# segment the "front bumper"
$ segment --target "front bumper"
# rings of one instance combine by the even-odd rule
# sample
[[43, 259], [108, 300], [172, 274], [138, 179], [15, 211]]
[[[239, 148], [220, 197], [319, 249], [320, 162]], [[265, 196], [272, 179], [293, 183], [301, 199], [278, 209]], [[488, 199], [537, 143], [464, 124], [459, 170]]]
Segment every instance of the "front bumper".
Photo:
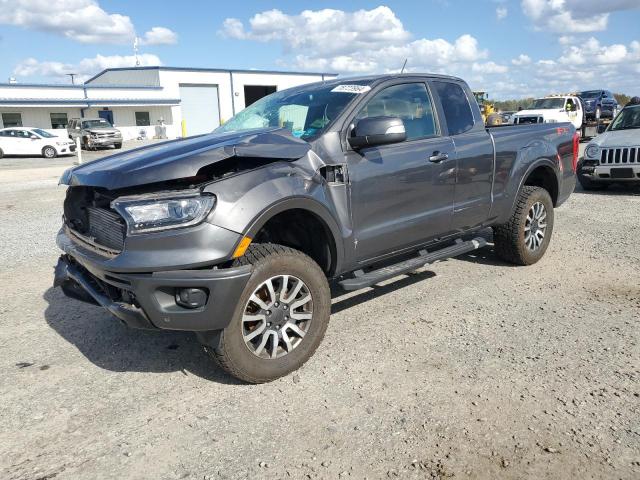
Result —
[[[220, 330], [225, 328], [232, 319], [241, 294], [251, 275], [251, 266], [217, 269], [210, 268], [204, 269], [168, 270], [143, 273], [124, 273], [107, 270], [98, 256], [85, 251], [69, 242], [55, 269], [54, 287], [60, 286], [65, 294], [69, 297], [102, 306], [116, 317], [132, 328], [180, 330], [200, 332]], [[175, 293], [178, 288], [201, 288], [208, 294], [204, 306], [191, 309], [176, 304]]]
[[94, 137], [88, 136], [88, 146], [108, 146], [118, 144], [124, 143], [122, 137], [104, 137], [106, 138], [98, 137]]
[[580, 174], [587, 177], [592, 181], [599, 182], [640, 182], [640, 165], [634, 164], [591, 165], [584, 164], [580, 170]]

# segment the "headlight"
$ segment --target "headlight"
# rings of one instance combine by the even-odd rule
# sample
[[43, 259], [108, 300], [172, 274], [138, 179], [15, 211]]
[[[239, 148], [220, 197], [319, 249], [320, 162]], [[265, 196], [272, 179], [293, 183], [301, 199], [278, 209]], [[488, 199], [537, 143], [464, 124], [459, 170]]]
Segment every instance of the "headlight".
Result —
[[121, 197], [112, 202], [112, 207], [126, 219], [129, 234], [142, 233], [196, 225], [202, 222], [213, 208], [215, 203], [215, 197], [211, 195], [204, 195], [197, 191], [171, 192], [164, 194], [139, 196]]
[[65, 146], [69, 143], [65, 142], [56, 142], [56, 145], [61, 146]]
[[586, 156], [589, 158], [598, 158], [599, 156], [600, 150], [598, 146], [596, 145], [589, 145], [586, 149]]

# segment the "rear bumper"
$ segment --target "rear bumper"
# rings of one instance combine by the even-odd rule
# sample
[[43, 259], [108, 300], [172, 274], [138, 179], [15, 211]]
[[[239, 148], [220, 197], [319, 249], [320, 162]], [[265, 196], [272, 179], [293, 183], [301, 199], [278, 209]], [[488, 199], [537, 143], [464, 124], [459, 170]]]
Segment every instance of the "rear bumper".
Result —
[[[224, 329], [231, 320], [241, 295], [251, 275], [251, 266], [219, 269], [167, 270], [144, 273], [122, 273], [108, 270], [95, 255], [86, 255], [80, 248], [65, 248], [66, 254], [61, 256], [55, 269], [54, 287], [60, 286], [65, 294], [69, 297], [101, 306], [132, 328], [179, 330], [200, 332]], [[197, 288], [206, 291], [207, 299], [204, 306], [190, 309], [180, 306], [175, 300], [176, 291], [182, 288]]]

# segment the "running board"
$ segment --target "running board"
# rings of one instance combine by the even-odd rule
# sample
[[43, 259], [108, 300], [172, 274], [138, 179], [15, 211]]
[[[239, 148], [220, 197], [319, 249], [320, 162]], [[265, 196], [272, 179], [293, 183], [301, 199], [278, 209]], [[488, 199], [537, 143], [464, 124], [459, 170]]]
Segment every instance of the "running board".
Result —
[[428, 264], [467, 253], [485, 246], [487, 242], [484, 238], [478, 237], [468, 241], [464, 241], [458, 240], [454, 245], [429, 253], [424, 250], [420, 252], [419, 256], [405, 261], [365, 273], [361, 270], [354, 272], [354, 278], [345, 279], [339, 282], [340, 286], [345, 290], [350, 291], [362, 289], [403, 274], [411, 272]]

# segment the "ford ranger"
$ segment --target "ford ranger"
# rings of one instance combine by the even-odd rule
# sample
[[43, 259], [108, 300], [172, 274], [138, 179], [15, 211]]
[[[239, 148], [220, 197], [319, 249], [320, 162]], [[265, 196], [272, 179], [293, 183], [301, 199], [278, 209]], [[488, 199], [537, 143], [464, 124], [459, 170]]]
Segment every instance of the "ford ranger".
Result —
[[575, 187], [578, 139], [571, 123], [540, 124], [486, 129], [471, 90], [463, 80], [447, 76], [406, 74], [337, 79], [276, 92], [249, 106], [212, 133], [135, 149], [72, 168], [64, 173], [60, 182], [68, 186], [57, 244], [63, 253], [56, 268], [54, 282], [69, 297], [100, 305], [129, 326], [137, 328], [193, 331], [212, 357], [229, 373], [249, 383], [267, 382], [298, 369], [315, 352], [328, 326], [331, 307], [330, 283], [349, 291], [365, 288], [435, 262], [486, 246], [478, 231], [492, 226], [496, 256], [517, 265], [532, 265], [545, 254], [554, 227], [554, 209], [567, 199]]

